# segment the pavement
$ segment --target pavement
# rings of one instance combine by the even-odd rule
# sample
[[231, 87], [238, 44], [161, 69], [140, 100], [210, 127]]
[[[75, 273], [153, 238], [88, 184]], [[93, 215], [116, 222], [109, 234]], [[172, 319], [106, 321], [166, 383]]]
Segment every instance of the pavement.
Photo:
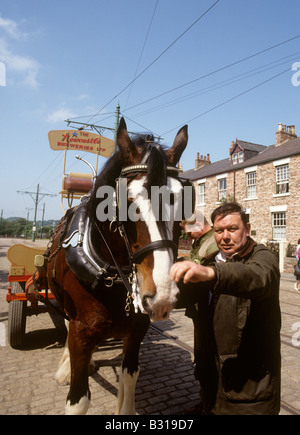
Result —
[[[25, 341], [21, 349], [11, 349], [6, 340], [6, 333], [8, 317], [8, 304], [5, 299], [7, 291], [8, 262], [6, 258], [6, 251], [11, 244], [23, 242], [15, 239], [0, 239], [0, 415], [64, 415], [64, 406], [69, 387], [57, 385], [53, 378], [63, 350], [65, 331], [62, 325], [55, 326], [48, 312], [27, 318]], [[184, 410], [197, 404], [199, 399], [199, 387], [193, 376], [193, 333], [192, 322], [184, 314], [184, 310], [174, 310], [167, 322], [155, 322], [149, 329], [141, 345], [140, 356], [141, 371], [136, 390], [136, 409], [138, 415], [183, 415]], [[280, 415], [300, 415], [300, 293], [294, 290], [294, 277], [289, 274], [282, 274], [281, 280], [282, 340], [282, 398]], [[92, 397], [88, 415], [115, 415], [118, 386], [118, 371], [122, 356], [122, 342], [109, 340], [94, 353], [94, 359], [99, 369], [88, 378]], [[34, 246], [45, 245], [45, 242], [36, 241]]]

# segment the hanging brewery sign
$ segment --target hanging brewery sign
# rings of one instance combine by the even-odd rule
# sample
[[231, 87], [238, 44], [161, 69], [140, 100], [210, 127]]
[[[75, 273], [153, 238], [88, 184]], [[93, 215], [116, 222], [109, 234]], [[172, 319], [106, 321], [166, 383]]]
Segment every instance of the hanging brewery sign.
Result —
[[56, 150], [71, 150], [89, 152], [105, 157], [109, 157], [114, 153], [115, 144], [113, 140], [104, 137], [90, 132], [77, 130], [53, 130], [48, 133], [49, 142], [51, 149]]

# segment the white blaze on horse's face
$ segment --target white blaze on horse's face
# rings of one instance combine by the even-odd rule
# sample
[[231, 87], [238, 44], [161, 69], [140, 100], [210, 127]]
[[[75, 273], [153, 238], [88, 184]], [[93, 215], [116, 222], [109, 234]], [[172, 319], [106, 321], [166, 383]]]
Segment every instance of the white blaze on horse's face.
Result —
[[[143, 267], [143, 262], [138, 268], [138, 284], [141, 302], [144, 310], [151, 316], [152, 320], [167, 320], [171, 311], [176, 303], [179, 292], [177, 285], [169, 278], [169, 272], [172, 265], [175, 260], [173, 252], [171, 248], [160, 248], [153, 251], [149, 256], [153, 255], [153, 262], [148, 261], [147, 267]], [[146, 225], [149, 235], [148, 243], [164, 239], [173, 240], [174, 236], [174, 224], [179, 225], [174, 222], [174, 217], [178, 216], [178, 212], [177, 207], [181, 207], [183, 190], [182, 184], [176, 178], [168, 177], [167, 182], [167, 186], [173, 194], [174, 200], [164, 203], [165, 218], [163, 223], [166, 229], [166, 237], [162, 237], [157, 220], [157, 210], [155, 210], [158, 201], [149, 200], [147, 191], [143, 186], [145, 179], [135, 180], [130, 183], [128, 189], [128, 197], [133, 200], [132, 205], [139, 217]]]

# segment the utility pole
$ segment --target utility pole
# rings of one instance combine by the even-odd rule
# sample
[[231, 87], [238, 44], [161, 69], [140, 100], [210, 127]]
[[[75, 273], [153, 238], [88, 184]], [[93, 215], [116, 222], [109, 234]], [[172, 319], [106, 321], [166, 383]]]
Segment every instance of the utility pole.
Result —
[[117, 133], [119, 124], [120, 112], [120, 105], [119, 102], [116, 108], [115, 123], [115, 127], [114, 138], [115, 144], [114, 153], [116, 152], [117, 140]]
[[28, 228], [29, 218], [29, 211], [33, 210], [33, 208], [30, 208], [26, 207], [27, 213], [26, 223], [25, 230], [25, 235], [24, 233], [25, 240], [27, 237]]
[[53, 194], [41, 193], [39, 189], [39, 183], [37, 186], [37, 190], [36, 192], [22, 191], [17, 191], [17, 193], [30, 195], [33, 200], [35, 204], [35, 209], [33, 226], [32, 233], [32, 241], [35, 242], [36, 222], [37, 214], [37, 210], [39, 202], [46, 196], [54, 197], [58, 195]]
[[[89, 129], [94, 130], [100, 135], [101, 135], [99, 130], [108, 130], [114, 132], [114, 137], [115, 145], [114, 154], [116, 151], [116, 145], [117, 133], [119, 124], [120, 116], [120, 104], [118, 103], [116, 107], [115, 118], [115, 127], [113, 128], [106, 127], [93, 124], [84, 123], [76, 121], [72, 121], [68, 119], [64, 121], [67, 122], [68, 126], [69, 126], [74, 123], [74, 129], [79, 127], [75, 127], [75, 125], [81, 125], [80, 130], [82, 130], [86, 128], [91, 128]], [[159, 140], [163, 139], [163, 138], [155, 136], [154, 137], [154, 138]], [[137, 133], [128, 131], [128, 133], [133, 135]]]
[[43, 232], [44, 219], [45, 213], [45, 202], [43, 205], [43, 209], [42, 220], [40, 234], [40, 238], [42, 238]]
[[[89, 129], [94, 130], [100, 135], [100, 130], [108, 130], [114, 132], [114, 137], [116, 141], [116, 135], [118, 130], [120, 114], [120, 107], [119, 103], [116, 107], [115, 118], [115, 127], [113, 128], [86, 123], [75, 121], [70, 120], [70, 119], [65, 120], [65, 121], [68, 125], [69, 126], [83, 130], [87, 128], [91, 128]], [[134, 132], [128, 131], [129, 134], [135, 135], [138, 132]], [[163, 139], [160, 137], [156, 137], [155, 135], [155, 138], [159, 139]], [[82, 126], [80, 128], [76, 127], [78, 125]]]

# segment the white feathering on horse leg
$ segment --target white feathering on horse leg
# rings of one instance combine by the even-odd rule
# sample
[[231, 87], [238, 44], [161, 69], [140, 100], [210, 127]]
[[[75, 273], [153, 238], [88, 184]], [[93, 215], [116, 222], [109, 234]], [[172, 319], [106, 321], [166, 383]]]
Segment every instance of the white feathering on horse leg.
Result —
[[[57, 371], [55, 375], [55, 379], [58, 384], [61, 385], [65, 385], [70, 384], [71, 375], [70, 356], [68, 345], [68, 335], [67, 337], [64, 349], [63, 355], [59, 363]], [[69, 321], [65, 320], [64, 322], [67, 330], [69, 333]]]
[[128, 369], [127, 368], [123, 370], [121, 366], [119, 381], [118, 404], [117, 411], [117, 415], [136, 415], [135, 406], [135, 391], [136, 385], [140, 370], [138, 368], [138, 371], [133, 373], [132, 375], [128, 373]]
[[71, 372], [70, 359], [69, 349], [67, 345], [68, 344], [66, 344], [58, 369], [55, 375], [55, 379], [58, 384], [61, 385], [66, 385], [70, 383]]
[[66, 403], [65, 410], [65, 414], [68, 415], [84, 415], [87, 413], [90, 403], [90, 396], [89, 391], [86, 396], [81, 397], [81, 398], [78, 403], [71, 405], [70, 401], [69, 399]]

